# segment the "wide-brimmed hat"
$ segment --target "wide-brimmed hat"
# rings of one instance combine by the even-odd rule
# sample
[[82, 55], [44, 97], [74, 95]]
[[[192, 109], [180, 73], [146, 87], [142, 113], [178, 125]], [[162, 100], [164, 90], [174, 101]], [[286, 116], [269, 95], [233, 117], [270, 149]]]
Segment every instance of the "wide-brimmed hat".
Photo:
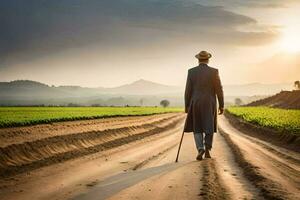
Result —
[[206, 51], [202, 51], [194, 56], [196, 57], [196, 58], [201, 60], [205, 60], [210, 58], [213, 56], [211, 54]]

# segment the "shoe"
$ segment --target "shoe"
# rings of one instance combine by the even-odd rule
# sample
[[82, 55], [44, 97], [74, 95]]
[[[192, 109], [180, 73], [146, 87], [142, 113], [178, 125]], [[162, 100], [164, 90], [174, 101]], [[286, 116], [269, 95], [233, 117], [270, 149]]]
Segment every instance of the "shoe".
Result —
[[200, 149], [196, 158], [196, 160], [200, 160], [199, 161], [203, 159], [203, 155], [205, 152], [205, 150], [201, 149]]
[[211, 158], [211, 156], [208, 149], [207, 151], [206, 149], [205, 154], [205, 158]]

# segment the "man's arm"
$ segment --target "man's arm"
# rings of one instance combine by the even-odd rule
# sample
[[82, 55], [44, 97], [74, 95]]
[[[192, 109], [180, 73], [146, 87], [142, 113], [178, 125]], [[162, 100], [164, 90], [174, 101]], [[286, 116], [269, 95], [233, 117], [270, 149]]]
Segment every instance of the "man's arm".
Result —
[[191, 99], [192, 91], [192, 84], [190, 76], [190, 73], [188, 72], [186, 84], [185, 93], [185, 112], [187, 113], [189, 109]]
[[223, 89], [220, 78], [218, 69], [216, 72], [215, 81], [215, 91], [218, 99], [219, 107], [219, 114], [222, 114], [224, 110], [224, 98]]

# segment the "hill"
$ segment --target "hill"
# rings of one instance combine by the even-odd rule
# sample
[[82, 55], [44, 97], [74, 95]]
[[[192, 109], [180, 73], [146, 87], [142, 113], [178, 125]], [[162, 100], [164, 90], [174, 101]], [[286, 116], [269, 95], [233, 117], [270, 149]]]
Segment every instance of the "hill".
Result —
[[[173, 86], [161, 84], [146, 80], [141, 79], [131, 83], [112, 88], [98, 87], [91, 88], [78, 86], [50, 86], [46, 84], [29, 80], [19, 80], [7, 82], [0, 82], [0, 105], [61, 105], [76, 104], [81, 105], [122, 106], [126, 105], [137, 106], [141, 105], [148, 106], [159, 106], [159, 102], [163, 99], [168, 99], [171, 103], [172, 106], [183, 106], [184, 85], [180, 86]], [[235, 98], [241, 98], [244, 104], [246, 104], [255, 100], [267, 97], [283, 90], [290, 90], [294, 84], [290, 83], [272, 84], [252, 83], [252, 84], [236, 85], [224, 85], [225, 100], [227, 105], [234, 104]]]
[[65, 91], [62, 91], [54, 87], [51, 87], [45, 84], [39, 82], [28, 80], [14, 80], [16, 81], [6, 82], [0, 82], [0, 95], [1, 99], [8, 99], [6, 100], [15, 99], [24, 99], [22, 100], [34, 99], [38, 98], [39, 99], [47, 99], [50, 97], [65, 97], [71, 94]]
[[118, 87], [112, 88], [107, 89], [106, 91], [112, 93], [124, 94], [135, 95], [140, 95], [167, 94], [178, 93], [182, 92], [182, 89], [180, 87], [174, 86], [165, 85], [146, 80], [142, 79], [141, 79], [132, 83], [123, 85]]
[[177, 106], [182, 105], [182, 95], [183, 89], [176, 86], [165, 85], [141, 79], [132, 83], [123, 85], [117, 87], [109, 88], [100, 87], [90, 88], [78, 86], [50, 86], [39, 82], [28, 80], [18, 80], [7, 82], [0, 82], [0, 105], [66, 105], [70, 103], [81, 105], [95, 105], [108, 106], [112, 105], [117, 106], [131, 105], [134, 106], [138, 105], [153, 106], [159, 105], [160, 100], [164, 98], [168, 98], [173, 106]]
[[300, 109], [300, 90], [294, 91], [283, 91], [273, 96], [253, 102], [247, 105], [248, 106], [265, 106], [281, 108], [292, 109]]

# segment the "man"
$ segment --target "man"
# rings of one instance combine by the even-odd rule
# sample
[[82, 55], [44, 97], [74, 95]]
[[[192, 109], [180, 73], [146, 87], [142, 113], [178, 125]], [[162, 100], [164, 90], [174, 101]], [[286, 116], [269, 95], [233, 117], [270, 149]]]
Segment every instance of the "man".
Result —
[[213, 139], [213, 135], [217, 130], [217, 110], [216, 95], [218, 100], [219, 106], [219, 114], [222, 114], [224, 110], [224, 101], [222, 85], [220, 79], [219, 74], [217, 69], [208, 66], [209, 59], [212, 57], [211, 54], [205, 51], [201, 51], [200, 53], [195, 56], [199, 60], [199, 65], [195, 67], [188, 70], [188, 74], [187, 79], [185, 93], [185, 112], [187, 113], [187, 117], [184, 129], [185, 132], [193, 132], [196, 145], [198, 151], [197, 160], [202, 160], [205, 152], [205, 158], [211, 158], [209, 151], [211, 150], [212, 146]]

